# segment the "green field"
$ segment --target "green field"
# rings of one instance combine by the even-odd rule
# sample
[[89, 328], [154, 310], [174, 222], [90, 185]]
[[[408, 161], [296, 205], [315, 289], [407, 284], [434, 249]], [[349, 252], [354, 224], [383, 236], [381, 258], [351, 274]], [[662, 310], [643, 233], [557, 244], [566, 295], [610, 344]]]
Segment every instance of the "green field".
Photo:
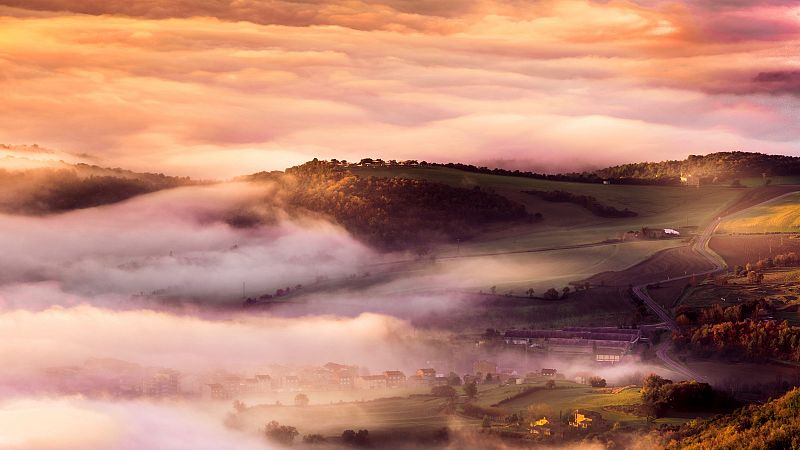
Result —
[[766, 204], [743, 211], [728, 218], [721, 223], [718, 229], [719, 233], [761, 233], [784, 232], [800, 232], [800, 193], [782, 197]]
[[[771, 185], [795, 185], [800, 184], [800, 177], [796, 176], [773, 176], [768, 178], [771, 180]], [[755, 187], [764, 186], [766, 181], [761, 177], [754, 177], [750, 178], [746, 178], [740, 179], [740, 183], [745, 186], [750, 187]]]
[[[408, 397], [395, 397], [363, 402], [352, 402], [302, 407], [290, 406], [256, 405], [237, 415], [237, 426], [255, 431], [271, 420], [297, 427], [301, 434], [319, 433], [328, 436], [338, 436], [343, 430], [366, 428], [372, 433], [386, 433], [397, 432], [420, 433], [432, 432], [442, 428], [479, 427], [481, 420], [457, 414], [446, 414], [447, 400], [425, 395]], [[546, 389], [543, 382], [533, 384], [501, 386], [481, 385], [475, 403], [485, 407], [494, 405], [530, 387], [544, 388], [498, 406], [506, 413], [522, 412], [527, 416], [528, 406], [535, 405], [536, 410], [557, 418], [560, 411], [564, 416], [577, 409], [589, 409], [599, 412], [608, 423], [618, 422], [636, 427], [647, 425], [646, 417], [629, 414], [613, 408], [617, 406], [636, 405], [641, 403], [640, 388], [632, 387], [619, 390], [599, 389], [568, 381], [557, 381], [555, 389]], [[675, 424], [685, 422], [685, 418], [659, 418], [656, 423]], [[457, 402], [462, 405], [466, 398], [461, 395]]]
[[327, 405], [317, 405], [304, 407], [264, 405], [254, 406], [238, 416], [245, 428], [257, 430], [271, 420], [294, 426], [303, 434], [316, 433], [331, 436], [338, 436], [346, 429], [369, 429], [371, 433], [378, 431], [408, 431], [419, 432], [432, 431], [446, 427], [456, 428], [464, 426], [475, 426], [479, 424], [479, 420], [445, 414], [446, 400], [429, 396], [414, 396], [399, 398], [388, 398], [364, 402], [335, 403]]
[[[563, 182], [517, 177], [473, 173], [441, 167], [387, 167], [383, 168], [353, 168], [354, 172], [359, 175], [384, 177], [393, 176], [428, 180], [465, 188], [477, 186], [494, 191], [526, 206], [529, 213], [540, 212], [545, 216], [541, 223], [495, 229], [460, 247], [462, 251], [475, 251], [545, 248], [591, 243], [619, 237], [624, 231], [644, 227], [668, 227], [701, 226], [714, 218], [717, 212], [740, 196], [746, 190], [720, 186], [706, 186], [699, 188], [672, 186], [611, 185]], [[622, 209], [627, 208], [638, 213], [640, 217], [628, 218], [603, 218], [592, 215], [588, 210], [572, 204], [547, 202], [535, 196], [525, 194], [520, 191], [531, 190], [559, 190], [596, 197], [601, 203]]]
[[[642, 426], [646, 424], [646, 417], [629, 414], [608, 407], [619, 406], [637, 405], [641, 403], [641, 396], [640, 389], [636, 387], [623, 389], [618, 392], [604, 389], [596, 389], [589, 386], [568, 381], [556, 381], [556, 389], [541, 389], [519, 398], [504, 403], [499, 406], [510, 412], [525, 412], [529, 406], [535, 405], [535, 409], [547, 411], [554, 417], [558, 417], [560, 412], [565, 415], [577, 409], [588, 409], [601, 413], [604, 419], [610, 422], [618, 422], [629, 425]], [[481, 392], [477, 401], [480, 405], [487, 406], [495, 404], [531, 386], [544, 386], [543, 382], [531, 385], [513, 386], [501, 386]], [[657, 419], [656, 423], [682, 423], [687, 419], [681, 418], [668, 418]]]

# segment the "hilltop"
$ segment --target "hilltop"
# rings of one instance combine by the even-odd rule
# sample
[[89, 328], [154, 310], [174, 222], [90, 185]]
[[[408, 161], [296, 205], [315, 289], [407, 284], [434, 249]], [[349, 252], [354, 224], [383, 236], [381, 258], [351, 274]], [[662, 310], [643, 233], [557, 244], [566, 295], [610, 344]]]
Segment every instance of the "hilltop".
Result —
[[665, 181], [674, 184], [680, 183], [682, 177], [694, 177], [704, 182], [713, 183], [733, 180], [739, 178], [756, 178], [776, 176], [795, 176], [800, 175], [800, 157], [744, 152], [721, 152], [704, 155], [690, 155], [686, 160], [673, 160], [658, 162], [651, 162], [633, 163], [620, 165], [585, 173], [586, 177], [594, 176], [604, 179], [620, 180]]
[[[524, 206], [495, 193], [476, 187], [467, 189], [430, 181], [398, 177], [387, 178], [358, 175], [334, 162], [316, 160], [288, 169], [284, 172], [264, 172], [240, 178], [239, 181], [269, 183], [279, 189], [272, 199], [278, 198], [284, 203], [279, 205], [290, 213], [308, 211], [325, 216], [340, 224], [358, 238], [375, 247], [386, 250], [415, 248], [422, 251], [432, 242], [468, 239], [489, 224], [518, 222], [525, 219], [536, 220], [535, 216], [527, 214]], [[238, 212], [232, 217], [231, 224], [243, 226], [255, 225], [270, 219], [259, 214], [265, 208], [252, 208]]]

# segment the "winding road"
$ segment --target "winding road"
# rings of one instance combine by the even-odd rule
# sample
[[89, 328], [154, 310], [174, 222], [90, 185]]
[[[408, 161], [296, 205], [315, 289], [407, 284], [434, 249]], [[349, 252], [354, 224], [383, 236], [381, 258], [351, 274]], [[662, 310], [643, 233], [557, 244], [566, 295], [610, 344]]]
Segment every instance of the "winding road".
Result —
[[[709, 242], [724, 216], [716, 219], [708, 225], [692, 246], [692, 249], [710, 262], [713, 268], [707, 270], [639, 285], [633, 287], [634, 294], [646, 304], [662, 321], [667, 328], [672, 331], [679, 331], [678, 326], [670, 312], [652, 298], [647, 291], [648, 286], [654, 284], [674, 281], [712, 274], [726, 269], [727, 265], [722, 258], [709, 248]], [[670, 341], [668, 340], [660, 344], [655, 353], [666, 367], [674, 371], [682, 374], [688, 378], [703, 382], [707, 381], [705, 377], [675, 360], [669, 355]], [[764, 205], [797, 193], [795, 191], [780, 195], [743, 209], [742, 211]]]

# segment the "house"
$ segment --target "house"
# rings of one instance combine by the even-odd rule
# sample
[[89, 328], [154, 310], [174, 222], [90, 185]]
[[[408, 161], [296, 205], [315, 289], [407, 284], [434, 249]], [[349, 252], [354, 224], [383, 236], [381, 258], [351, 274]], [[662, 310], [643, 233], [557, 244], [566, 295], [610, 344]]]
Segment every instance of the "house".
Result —
[[386, 375], [372, 375], [362, 376], [357, 378], [357, 387], [364, 389], [383, 389], [387, 388], [387, 379]]
[[546, 417], [542, 417], [541, 419], [535, 421], [530, 424], [530, 430], [531, 434], [538, 436], [551, 436], [552, 432], [550, 421]]
[[355, 377], [347, 372], [340, 372], [332, 375], [331, 383], [335, 388], [342, 389], [349, 389], [355, 387]]
[[211, 383], [204, 386], [203, 391], [203, 397], [208, 399], [215, 400], [229, 400], [231, 397], [230, 393], [224, 389], [223, 385], [219, 383]]
[[479, 373], [484, 375], [489, 374], [493, 375], [497, 373], [497, 364], [487, 360], [478, 360], [473, 366], [473, 373]]
[[641, 233], [641, 237], [648, 239], [662, 239], [680, 237], [680, 233], [676, 230], [669, 228], [653, 228], [643, 227]]
[[406, 376], [403, 372], [399, 371], [385, 371], [384, 375], [386, 379], [386, 385], [391, 388], [403, 386], [406, 384]]
[[420, 378], [423, 383], [431, 384], [435, 381], [436, 377], [436, 370], [432, 368], [423, 368], [416, 371], [416, 376]]
[[143, 387], [143, 391], [145, 395], [153, 397], [161, 397], [174, 396], [179, 394], [179, 381], [180, 375], [177, 371], [166, 369], [157, 372], [144, 380]]
[[540, 373], [541, 373], [542, 376], [549, 377], [555, 377], [557, 373], [557, 370], [555, 369], [551, 369], [543, 368]]
[[695, 176], [691, 174], [680, 175], [680, 180], [682, 184], [689, 186], [699, 187], [701, 183], [701, 180], [699, 176]]
[[593, 411], [585, 410], [576, 410], [573, 418], [569, 421], [570, 426], [581, 429], [586, 429], [595, 428], [601, 425], [603, 420], [601, 415]]
[[449, 380], [448, 377], [443, 374], [439, 374], [434, 377], [432, 384], [434, 386], [445, 386], [449, 384]]
[[298, 390], [300, 386], [300, 380], [298, 376], [289, 375], [291, 376], [284, 376], [282, 385], [284, 389], [289, 390]]

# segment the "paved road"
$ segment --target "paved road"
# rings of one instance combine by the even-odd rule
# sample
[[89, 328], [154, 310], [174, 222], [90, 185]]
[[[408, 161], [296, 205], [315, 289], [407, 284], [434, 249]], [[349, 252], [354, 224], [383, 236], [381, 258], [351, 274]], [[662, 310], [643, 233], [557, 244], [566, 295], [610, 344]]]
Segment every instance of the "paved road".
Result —
[[[664, 279], [657, 282], [660, 283], [705, 276], [727, 269], [727, 265], [722, 258], [711, 250], [708, 245], [711, 238], [722, 220], [722, 217], [718, 217], [707, 226], [692, 246], [693, 250], [708, 260], [712, 265], [711, 269], [682, 276]], [[671, 314], [671, 313], [653, 299], [647, 292], [647, 286], [656, 282], [633, 286], [633, 293], [644, 302], [662, 321], [664, 325], [672, 331], [680, 330]], [[659, 359], [669, 368], [684, 375], [688, 378], [704, 382], [705, 378], [669, 356], [668, 351], [670, 346], [669, 341], [665, 341], [657, 349], [656, 353]], [[744, 210], [754, 208], [797, 193], [790, 192], [751, 206]]]

